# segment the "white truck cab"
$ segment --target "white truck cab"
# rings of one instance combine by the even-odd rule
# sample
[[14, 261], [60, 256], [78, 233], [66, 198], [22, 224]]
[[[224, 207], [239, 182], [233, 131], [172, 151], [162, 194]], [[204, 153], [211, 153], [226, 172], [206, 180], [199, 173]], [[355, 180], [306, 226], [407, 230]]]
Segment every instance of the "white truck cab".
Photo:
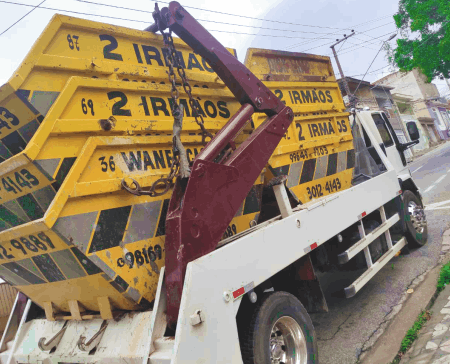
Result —
[[[357, 118], [364, 119], [366, 124], [377, 141], [378, 144], [389, 160], [396, 171], [398, 177], [401, 181], [402, 187], [406, 182], [406, 187], [415, 189], [419, 193], [419, 189], [414, 183], [411, 176], [404, 152], [408, 149], [419, 143], [420, 134], [415, 124], [408, 124], [408, 132], [412, 142], [406, 143], [401, 143], [396, 134], [385, 113], [381, 111], [359, 111], [354, 113], [350, 118], [353, 122], [352, 118]], [[380, 164], [380, 159], [377, 155], [369, 138], [368, 138], [366, 130], [362, 128], [364, 136], [364, 142], [370, 153], [375, 160], [377, 164]]]
[[[352, 125], [356, 124], [360, 125], [365, 146], [378, 167], [382, 170], [386, 169], [379, 155], [374, 148], [372, 140], [375, 139], [378, 145], [389, 161], [396, 172], [399, 183], [402, 190], [403, 201], [411, 216], [411, 221], [405, 221], [403, 226], [406, 231], [406, 236], [409, 241], [413, 239], [413, 244], [422, 245], [421, 242], [426, 240], [427, 233], [426, 220], [423, 208], [422, 198], [419, 187], [415, 184], [408, 166], [404, 152], [409, 148], [419, 143], [420, 135], [418, 128], [415, 123], [409, 123], [407, 127], [409, 136], [412, 141], [408, 143], [401, 143], [396, 134], [385, 113], [381, 111], [353, 111], [350, 117]], [[368, 132], [370, 132], [372, 139], [368, 137]]]

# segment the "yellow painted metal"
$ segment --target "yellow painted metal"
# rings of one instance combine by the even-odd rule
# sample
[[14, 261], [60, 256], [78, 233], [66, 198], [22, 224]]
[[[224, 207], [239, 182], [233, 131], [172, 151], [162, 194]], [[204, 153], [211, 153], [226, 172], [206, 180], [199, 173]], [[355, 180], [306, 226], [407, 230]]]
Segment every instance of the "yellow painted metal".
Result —
[[[17, 91], [18, 89], [48, 91], [60, 91], [70, 76], [84, 76], [135, 81], [141, 81], [149, 80], [153, 82], [166, 81], [167, 78], [162, 36], [143, 31], [56, 14], [36, 42], [20, 66], [8, 82], [10, 89]], [[175, 36], [174, 43], [177, 49], [181, 54], [181, 59], [186, 67], [186, 73], [194, 86], [197, 82], [201, 86], [205, 84], [218, 85], [213, 87], [224, 87], [223, 83], [203, 59], [197, 55], [183, 42]], [[235, 50], [227, 49], [231, 52], [235, 54]]]
[[[37, 304], [57, 312], [70, 312], [77, 301], [82, 309], [100, 311], [99, 303], [107, 297], [114, 308], [131, 310], [146, 306], [154, 299], [160, 270], [164, 263], [165, 216], [171, 191], [160, 197], [134, 196], [121, 189], [122, 178], [133, 178], [146, 187], [168, 174], [172, 156], [172, 130], [171, 99], [160, 36], [119, 27], [56, 15], [9, 82], [0, 88], [0, 245], [0, 275], [30, 297]], [[352, 141], [344, 106], [328, 60], [311, 56], [305, 60], [303, 55], [282, 53], [287, 66], [281, 67], [272, 50], [266, 58], [262, 49], [246, 57], [252, 70], [263, 79], [274, 92], [294, 109], [295, 120], [272, 156], [267, 169], [263, 171], [224, 234], [225, 238], [245, 230], [257, 222], [261, 207], [262, 186], [267, 175], [288, 174], [287, 185], [301, 202], [348, 187], [351, 180], [351, 159]], [[207, 129], [213, 133], [219, 131], [240, 106], [231, 93], [205, 63], [180, 41], [174, 40], [183, 58], [195, 97], [199, 100]], [[182, 139], [190, 161], [202, 150], [201, 138], [185, 93], [180, 90], [180, 103], [185, 106]], [[252, 128], [249, 124], [235, 141], [239, 145], [248, 135]], [[256, 114], [252, 121], [257, 127], [265, 117]]]
[[[292, 108], [294, 113], [294, 120], [269, 161], [269, 168], [267, 178], [283, 174], [288, 176], [287, 185], [299, 202], [304, 203], [349, 188], [351, 184], [354, 162], [354, 154], [352, 137], [349, 119], [328, 57], [305, 54], [257, 49], [249, 49], [246, 58], [246, 66], [264, 82], [284, 103]], [[255, 127], [264, 122], [264, 116], [259, 115], [254, 118]]]
[[[49, 298], [58, 312], [70, 310], [68, 300], [76, 301], [90, 310], [99, 311], [98, 298], [108, 296], [115, 308], [134, 309], [154, 299], [160, 269], [164, 264], [164, 235], [165, 215], [172, 190], [160, 197], [134, 196], [122, 190], [121, 185], [122, 178], [132, 178], [145, 188], [168, 174], [172, 156], [172, 136], [173, 120], [170, 107], [170, 87], [166, 85], [71, 77], [31, 140], [24, 150], [0, 164], [0, 198], [7, 203], [0, 206], [3, 225], [0, 234], [0, 251], [1, 257], [0, 274], [42, 306]], [[199, 97], [207, 129], [215, 134], [241, 106], [226, 89], [197, 88], [194, 94]], [[186, 105], [181, 138], [186, 149], [189, 161], [193, 159], [202, 148], [198, 125], [194, 121], [184, 93], [180, 91], [180, 102]], [[223, 237], [235, 235], [256, 223], [261, 207], [249, 209], [245, 200]], [[107, 281], [97, 293], [89, 289], [84, 297], [79, 291], [88, 280], [91, 276], [93, 287], [101, 279]], [[261, 200], [263, 173], [251, 192]], [[236, 141], [239, 145], [248, 136], [249, 126]], [[21, 199], [25, 197], [29, 200], [28, 210]], [[19, 272], [13, 271], [19, 265]]]
[[253, 48], [249, 48], [246, 55], [245, 64], [257, 77], [264, 81], [304, 82], [335, 82], [336, 80], [329, 57], [303, 53], [288, 52]]
[[[33, 136], [43, 119], [71, 76], [77, 76], [142, 83], [164, 84], [168, 82], [166, 59], [162, 36], [147, 32], [60, 15], [55, 15], [19, 67], [7, 83], [0, 87], [0, 161], [7, 159], [23, 150]], [[194, 53], [187, 45], [178, 38], [173, 38], [179, 57], [193, 88], [204, 88], [225, 89], [224, 84], [202, 58]], [[235, 49], [228, 49], [231, 53], [235, 54]], [[90, 109], [87, 103], [84, 108]]]
[[[135, 309], [154, 300], [159, 271], [164, 261], [164, 219], [171, 191], [158, 198], [130, 196], [121, 189], [121, 178], [132, 177], [145, 187], [168, 174], [172, 155], [172, 130], [171, 101], [162, 36], [140, 31], [59, 15], [55, 15], [10, 80], [0, 88], [0, 260], [0, 274], [42, 306], [47, 307], [50, 299], [54, 310], [70, 312], [69, 301], [77, 301], [89, 310], [99, 311], [98, 298], [108, 296], [114, 308]], [[204, 116], [206, 129], [217, 133], [239, 105], [207, 63], [178, 38], [173, 39]], [[202, 149], [200, 133], [184, 92], [180, 92], [180, 101], [185, 107], [182, 141], [186, 145], [189, 161]], [[243, 205], [224, 236], [233, 235], [248, 228], [260, 212], [246, 209]], [[254, 192], [261, 194], [262, 180], [255, 181]]]

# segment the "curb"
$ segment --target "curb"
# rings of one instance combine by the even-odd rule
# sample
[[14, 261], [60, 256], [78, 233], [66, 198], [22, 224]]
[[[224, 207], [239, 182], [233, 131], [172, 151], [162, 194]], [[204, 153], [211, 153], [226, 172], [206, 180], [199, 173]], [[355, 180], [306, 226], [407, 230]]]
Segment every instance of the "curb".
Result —
[[[388, 330], [393, 320], [403, 307], [403, 306], [410, 295], [405, 291], [403, 295], [402, 295], [397, 304], [392, 307], [390, 312], [385, 316], [384, 321], [379, 327], [377, 332], [361, 349], [362, 353], [357, 360], [356, 363], [364, 363], [364, 361], [381, 336]], [[425, 272], [415, 278], [407, 288], [408, 289], [417, 287], [433, 269], [439, 267], [439, 271], [446, 262], [450, 261], [450, 250], [444, 253], [446, 254], [440, 254], [438, 263], [432, 267], [428, 268]], [[437, 298], [441, 294], [439, 293], [436, 286], [434, 293], [430, 298], [424, 309], [429, 311], [433, 306]], [[449, 231], [448, 236], [450, 232], [450, 229], [446, 229], [441, 236], [441, 253], [442, 253], [443, 242], [445, 233]], [[399, 353], [399, 349], [395, 352], [395, 356]]]
[[[356, 363], [364, 363], [364, 360], [369, 353], [373, 346], [377, 343], [378, 339], [382, 336], [389, 327], [393, 320], [403, 307], [405, 301], [409, 298], [410, 294], [405, 291], [403, 295], [402, 295], [397, 304], [392, 307], [390, 312], [385, 316], [384, 320], [378, 329], [378, 333], [373, 335], [370, 341], [366, 342], [366, 343], [361, 349], [362, 353], [358, 359]], [[428, 269], [423, 273], [415, 278], [407, 288], [408, 289], [414, 289], [423, 281], [430, 271], [436, 267], [436, 265]], [[437, 289], [425, 308], [427, 309], [433, 305], [438, 295]], [[439, 261], [438, 265], [441, 264]]]
[[408, 163], [409, 165], [417, 162], [423, 157], [429, 155], [427, 154], [431, 153], [444, 146], [447, 145], [448, 142], [450, 142], [450, 140], [447, 140], [433, 147], [427, 149], [423, 154], [421, 153], [416, 154], [418, 155], [413, 155], [413, 160], [409, 163]]
[[[439, 292], [436, 287], [435, 293], [433, 294], [425, 308], [425, 310], [430, 311], [439, 295], [444, 291]], [[450, 260], [450, 253], [446, 253], [446, 254], [440, 256], [439, 263], [434, 267], [432, 268], [438, 267], [441, 269], [446, 263], [443, 262], [449, 262]], [[411, 346], [401, 359], [399, 363], [400, 364], [406, 364], [410, 358], [406, 355], [411, 349], [414, 345], [414, 344], [417, 339], [416, 339], [412, 342]], [[450, 229], [449, 229], [445, 231], [442, 237], [444, 236], [445, 232], [450, 231]], [[431, 313], [432, 317], [433, 313]], [[400, 351], [396, 354], [400, 353]]]

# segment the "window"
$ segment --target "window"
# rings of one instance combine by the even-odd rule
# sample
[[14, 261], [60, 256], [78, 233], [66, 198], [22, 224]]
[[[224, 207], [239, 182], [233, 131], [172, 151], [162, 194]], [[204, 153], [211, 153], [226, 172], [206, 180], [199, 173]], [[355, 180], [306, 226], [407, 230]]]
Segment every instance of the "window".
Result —
[[365, 127], [362, 127], [364, 139], [367, 149], [369, 147], [371, 147], [371, 141], [364, 128]]
[[385, 122], [380, 114], [372, 114], [372, 117], [374, 121], [380, 135], [385, 146], [385, 147], [389, 147], [393, 145], [394, 145], [394, 143], [390, 134], [387, 127]]

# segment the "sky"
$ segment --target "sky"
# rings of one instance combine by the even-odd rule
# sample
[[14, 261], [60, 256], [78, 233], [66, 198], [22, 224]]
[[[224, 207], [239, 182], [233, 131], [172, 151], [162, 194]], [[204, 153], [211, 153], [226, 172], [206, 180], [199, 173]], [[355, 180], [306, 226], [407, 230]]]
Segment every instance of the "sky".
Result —
[[[179, 2], [209, 31], [225, 46], [236, 49], [240, 61], [244, 62], [246, 52], [249, 47], [308, 53], [331, 56], [336, 77], [340, 77], [329, 45], [355, 29], [355, 35], [336, 48], [345, 75], [360, 78], [369, 70], [364, 79], [373, 82], [393, 71], [386, 61], [386, 54], [382, 50], [375, 59], [383, 41], [396, 32], [393, 16], [398, 8], [398, 2], [394, 0], [319, 0], [309, 1], [287, 0], [276, 1], [262, 0], [234, 0], [218, 1], [180, 0]], [[117, 0], [44, 0], [14, 0], [8, 1], [0, 0], [0, 12], [3, 20], [0, 26], [0, 74], [0, 85], [6, 82], [25, 57], [28, 51], [55, 13], [59, 13], [96, 21], [138, 29], [143, 29], [153, 22], [152, 15], [144, 11], [153, 11], [155, 2], [150, 0], [129, 0], [125, 2]], [[442, 96], [450, 92], [444, 80], [434, 80]], [[41, 5], [5, 32], [8, 28], [34, 8], [17, 4]], [[114, 8], [113, 6], [126, 7], [137, 11]], [[390, 42], [392, 46], [396, 46], [395, 39]], [[160, 2], [160, 7], [168, 5]]]

